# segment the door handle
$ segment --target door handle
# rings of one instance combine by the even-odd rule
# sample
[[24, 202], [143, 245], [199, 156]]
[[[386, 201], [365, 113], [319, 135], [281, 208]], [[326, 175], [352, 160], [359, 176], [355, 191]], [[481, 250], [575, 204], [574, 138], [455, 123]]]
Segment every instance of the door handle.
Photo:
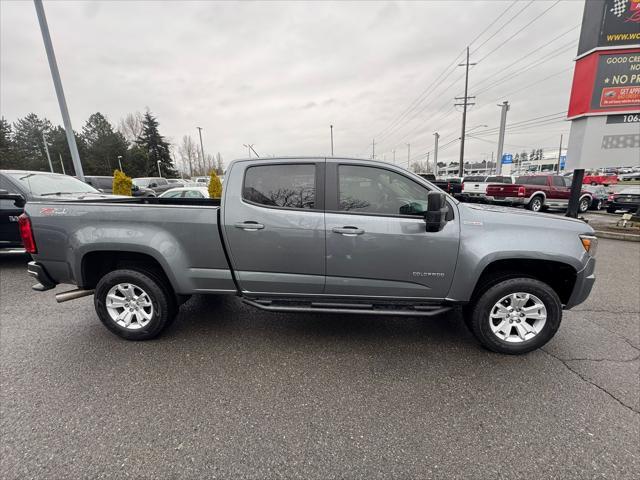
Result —
[[258, 223], [254, 221], [246, 221], [244, 222], [239, 222], [234, 224], [235, 227], [238, 228], [242, 229], [246, 231], [252, 231], [264, 229], [266, 227], [262, 224]]
[[354, 236], [363, 234], [366, 232], [362, 229], [354, 226], [346, 226], [342, 227], [333, 227], [332, 230], [334, 233], [338, 233], [343, 235], [346, 236]]

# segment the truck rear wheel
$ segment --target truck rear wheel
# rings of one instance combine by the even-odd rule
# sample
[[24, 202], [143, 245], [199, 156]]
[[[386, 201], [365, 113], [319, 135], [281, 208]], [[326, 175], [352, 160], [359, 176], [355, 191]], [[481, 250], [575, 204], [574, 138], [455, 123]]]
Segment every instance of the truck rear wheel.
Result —
[[166, 283], [159, 277], [148, 271], [129, 269], [119, 269], [106, 274], [97, 284], [94, 297], [94, 303], [96, 311], [101, 321], [110, 331], [123, 338], [130, 340], [144, 340], [151, 339], [159, 335], [172, 321], [177, 311], [175, 298]]
[[522, 354], [536, 349], [544, 345], [554, 336], [560, 325], [562, 316], [562, 305], [556, 293], [549, 285], [532, 278], [512, 278], [498, 283], [481, 294], [472, 308], [467, 321], [474, 335], [484, 347], [495, 352], [509, 354]]
[[538, 212], [543, 209], [544, 205], [544, 202], [542, 197], [538, 195], [531, 199], [531, 200], [526, 206], [526, 208], [532, 211], [537, 212]]
[[587, 197], [585, 197], [580, 200], [579, 204], [579, 208], [578, 208], [580, 213], [586, 213], [588, 210], [591, 204], [591, 199]]

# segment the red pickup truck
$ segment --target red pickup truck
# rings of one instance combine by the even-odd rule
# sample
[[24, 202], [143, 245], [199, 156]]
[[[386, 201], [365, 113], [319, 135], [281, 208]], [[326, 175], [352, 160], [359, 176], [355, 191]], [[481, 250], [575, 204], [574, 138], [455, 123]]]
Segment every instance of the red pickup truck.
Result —
[[583, 180], [583, 184], [592, 185], [602, 185], [607, 186], [618, 183], [618, 179], [616, 175], [612, 173], [608, 174], [607, 173], [589, 172], [584, 175]]
[[[567, 208], [569, 200], [572, 180], [566, 177], [554, 175], [532, 175], [517, 177], [514, 185], [504, 184], [490, 184], [487, 188], [487, 199], [496, 203], [506, 203], [516, 205], [523, 205], [528, 209], [536, 212], [548, 208]], [[591, 204], [592, 196], [590, 192], [583, 190], [580, 195], [579, 210], [582, 213], [586, 212]]]

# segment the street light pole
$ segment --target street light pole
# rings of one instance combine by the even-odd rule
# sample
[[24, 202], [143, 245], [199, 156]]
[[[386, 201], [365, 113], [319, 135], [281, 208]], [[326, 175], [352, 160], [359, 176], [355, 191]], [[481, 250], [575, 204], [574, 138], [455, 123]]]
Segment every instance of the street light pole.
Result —
[[496, 174], [500, 174], [502, 169], [502, 161], [504, 142], [506, 123], [506, 119], [507, 113], [509, 109], [509, 101], [504, 101], [501, 105], [497, 105], [501, 108], [501, 117], [499, 134], [497, 155], [496, 160]]
[[123, 172], [121, 161], [122, 157], [122, 155], [118, 155], [117, 157], [120, 171]]
[[59, 157], [62, 169], [62, 173], [65, 175], [66, 175], [64, 163], [62, 157], [60, 153], [59, 152]]
[[407, 169], [411, 168], [410, 167], [410, 143], [407, 143], [408, 150], [407, 151], [407, 159], [408, 157], [407, 165]]
[[159, 177], [162, 177], [161, 169], [160, 167], [161, 161], [159, 160], [155, 163], [157, 163], [157, 165]]
[[[202, 129], [201, 127], [195, 127], [198, 129], [199, 133], [200, 143], [201, 147], [201, 151], [203, 166], [206, 169], [206, 163], [203, 146], [202, 135], [201, 133]], [[205, 172], [206, 175], [206, 170]]]
[[331, 155], [333, 158], [334, 153], [334, 149], [333, 134], [333, 125], [330, 125], [330, 129], [331, 145]]
[[434, 151], [434, 173], [437, 173], [438, 152], [438, 146], [440, 134], [437, 131], [436, 133], [434, 133], [435, 140]]
[[51, 172], [53, 173], [54, 172], [52, 162], [51, 160], [49, 151], [45, 134], [46, 133], [42, 132], [42, 137], [45, 150]]
[[71, 154], [76, 176], [82, 181], [84, 181], [84, 175], [79, 154], [76, 143], [74, 133], [70, 119], [68, 110], [55, 55], [42, 2], [42, 0], [34, 0], [35, 7], [51, 72], [54, 85], [64, 125], [65, 131]]

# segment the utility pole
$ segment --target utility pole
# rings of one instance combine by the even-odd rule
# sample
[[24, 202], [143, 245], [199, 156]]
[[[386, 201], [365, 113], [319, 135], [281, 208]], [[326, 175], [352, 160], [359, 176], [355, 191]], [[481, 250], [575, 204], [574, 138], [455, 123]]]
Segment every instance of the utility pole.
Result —
[[44, 132], [42, 132], [42, 137], [45, 150], [51, 172], [53, 173], [54, 171], [52, 163], [50, 156], [48, 147], [46, 137]]
[[331, 147], [331, 155], [333, 158], [334, 154], [334, 149], [333, 132], [333, 125], [330, 125], [330, 129]]
[[[202, 132], [202, 128], [200, 127], [195, 127], [198, 129], [199, 133], [200, 143], [201, 147], [201, 151], [203, 167], [206, 169], [206, 161], [204, 153], [202, 137], [201, 130]], [[206, 172], [203, 173], [206, 175]]]
[[426, 173], [430, 172], [429, 171], [429, 164], [430, 152], [427, 152], [426, 163]]
[[372, 142], [372, 159], [375, 160], [375, 139], [373, 139]]
[[457, 106], [462, 105], [463, 107], [462, 125], [460, 141], [461, 140], [460, 152], [459, 175], [461, 178], [464, 174], [464, 158], [465, 136], [466, 122], [467, 106], [471, 105], [475, 105], [475, 103], [470, 103], [468, 99], [475, 99], [475, 97], [468, 97], [468, 81], [469, 65], [476, 65], [476, 63], [469, 63], [469, 48], [467, 45], [466, 52], [466, 62], [457, 66], [465, 66], [465, 88], [463, 97], [455, 97], [456, 100], [463, 100], [463, 103], [456, 103]]
[[53, 81], [66, 134], [76, 175], [82, 181], [84, 181], [84, 175], [76, 143], [74, 134], [67, 107], [64, 93], [53, 47], [44, 10], [42, 0], [34, 0], [35, 7], [51, 72]]
[[407, 151], [407, 159], [408, 157], [407, 165], [407, 169], [411, 168], [410, 167], [410, 143], [407, 143], [408, 150]]
[[395, 165], [396, 161], [396, 151], [394, 148], [393, 153], [393, 162]]
[[502, 167], [502, 161], [504, 142], [506, 123], [507, 112], [509, 111], [510, 107], [508, 101], [504, 101], [501, 105], [497, 105], [501, 108], [501, 116], [499, 134], [498, 146], [496, 162], [496, 174], [500, 174]]
[[557, 171], [558, 175], [560, 174], [561, 170], [560, 161], [561, 163], [562, 150], [563, 136], [561, 133], [560, 140], [560, 144], [559, 148], [558, 157]]
[[261, 158], [260, 157], [253, 147], [255, 145], [253, 144], [243, 144], [243, 146], [247, 148], [249, 152], [249, 159], [251, 159], [251, 152], [253, 152], [257, 158]]
[[59, 157], [62, 169], [62, 172], [65, 176], [66, 174], [64, 164], [61, 154], [59, 152]]
[[438, 132], [434, 133], [435, 140], [434, 151], [434, 173], [437, 172], [438, 151], [439, 136], [440, 136]]

